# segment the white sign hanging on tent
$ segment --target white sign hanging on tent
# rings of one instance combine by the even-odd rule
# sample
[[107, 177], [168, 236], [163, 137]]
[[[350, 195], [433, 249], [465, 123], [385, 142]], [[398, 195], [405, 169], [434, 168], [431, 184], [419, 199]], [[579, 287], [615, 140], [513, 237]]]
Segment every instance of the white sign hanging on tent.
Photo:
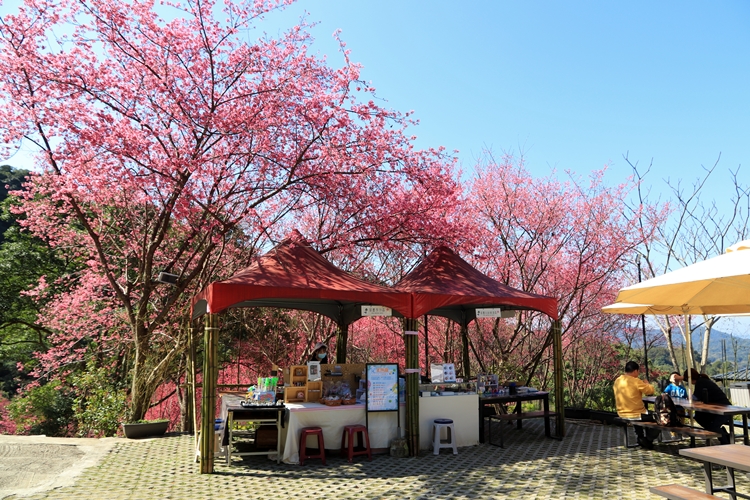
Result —
[[475, 313], [477, 318], [507, 318], [515, 316], [516, 312], [515, 310], [504, 310], [500, 308], [476, 308]]
[[392, 316], [392, 309], [387, 307], [382, 306], [366, 305], [362, 305], [361, 308], [361, 316]]

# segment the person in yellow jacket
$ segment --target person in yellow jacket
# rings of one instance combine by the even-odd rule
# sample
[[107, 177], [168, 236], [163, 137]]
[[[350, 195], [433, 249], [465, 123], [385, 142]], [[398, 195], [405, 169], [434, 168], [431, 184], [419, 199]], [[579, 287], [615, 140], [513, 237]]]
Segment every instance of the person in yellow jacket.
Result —
[[[613, 386], [617, 412], [621, 418], [631, 420], [640, 420], [642, 414], [647, 413], [645, 406], [642, 399], [643, 395], [653, 395], [656, 389], [650, 384], [638, 378], [640, 368], [638, 363], [634, 361], [629, 361], [625, 366], [625, 373], [619, 376], [615, 381]], [[642, 427], [634, 427], [640, 446], [649, 449], [653, 449], [653, 440], [658, 437], [659, 431], [655, 429], [645, 429]]]

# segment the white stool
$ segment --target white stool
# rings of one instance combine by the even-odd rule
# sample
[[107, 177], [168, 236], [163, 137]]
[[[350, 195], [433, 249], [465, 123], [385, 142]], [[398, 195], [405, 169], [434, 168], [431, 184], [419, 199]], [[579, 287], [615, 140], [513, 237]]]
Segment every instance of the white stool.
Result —
[[[455, 431], [454, 424], [452, 419], [435, 419], [433, 422], [433, 454], [438, 455], [441, 448], [452, 448], [454, 456], [458, 454], [455, 436]], [[444, 427], [447, 433], [447, 441], [441, 441], [441, 432]]]
[[215, 436], [214, 447], [214, 457], [226, 457], [227, 452], [223, 445], [224, 425], [224, 421], [221, 419], [216, 419], [214, 429], [215, 429], [214, 438]]
[[[227, 448], [222, 446], [224, 428], [223, 430], [223, 421], [217, 418], [214, 428], [214, 458], [227, 458]], [[195, 443], [196, 448], [195, 451], [195, 463], [200, 462], [200, 439], [201, 431], [197, 431], [195, 435], [196, 436]]]

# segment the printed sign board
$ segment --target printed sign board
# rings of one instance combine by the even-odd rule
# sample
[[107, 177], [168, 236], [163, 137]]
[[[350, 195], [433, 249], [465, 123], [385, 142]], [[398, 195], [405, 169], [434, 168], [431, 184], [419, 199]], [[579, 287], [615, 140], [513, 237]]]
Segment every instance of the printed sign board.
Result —
[[368, 412], [389, 411], [398, 411], [399, 407], [399, 397], [398, 364], [366, 364], [367, 389], [366, 408]]
[[477, 318], [507, 318], [515, 316], [516, 312], [515, 310], [504, 310], [500, 308], [475, 308], [475, 314]]
[[361, 311], [361, 316], [369, 316], [373, 317], [378, 316], [392, 316], [392, 309], [384, 306], [363, 305]]

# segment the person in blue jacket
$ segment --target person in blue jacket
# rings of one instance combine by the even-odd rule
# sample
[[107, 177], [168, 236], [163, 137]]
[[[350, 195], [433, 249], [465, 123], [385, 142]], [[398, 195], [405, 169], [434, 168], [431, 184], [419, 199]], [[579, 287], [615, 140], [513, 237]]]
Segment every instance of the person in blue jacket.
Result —
[[670, 384], [664, 388], [663, 393], [667, 394], [672, 398], [687, 398], [687, 392], [685, 388], [681, 385], [683, 378], [678, 372], [672, 372], [670, 376]]

